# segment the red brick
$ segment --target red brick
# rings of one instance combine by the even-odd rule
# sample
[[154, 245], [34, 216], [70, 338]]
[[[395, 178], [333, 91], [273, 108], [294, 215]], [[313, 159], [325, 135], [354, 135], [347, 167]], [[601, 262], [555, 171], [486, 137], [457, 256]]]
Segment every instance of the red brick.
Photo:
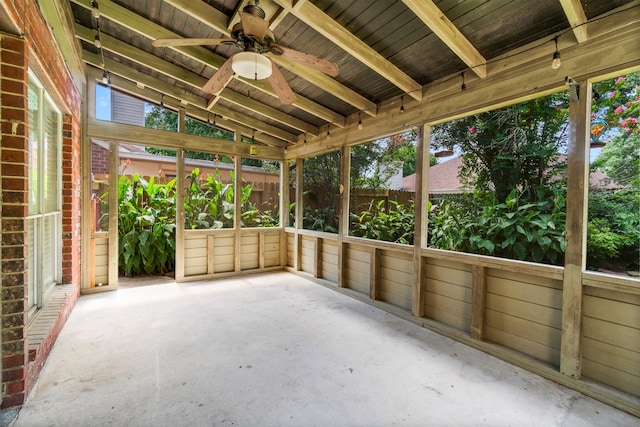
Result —
[[27, 206], [11, 205], [3, 204], [1, 207], [3, 217], [7, 217], [11, 218], [12, 217], [16, 218], [23, 217], [27, 216], [28, 212]]
[[23, 366], [16, 369], [7, 369], [2, 372], [2, 382], [10, 382], [19, 380], [23, 379], [26, 375], [27, 367]]
[[11, 382], [7, 383], [6, 388], [6, 394], [9, 395], [15, 395], [26, 392], [25, 391], [25, 383], [24, 378], [23, 380]]
[[28, 159], [27, 152], [23, 150], [19, 150], [5, 149], [4, 144], [4, 138], [2, 142], [4, 148], [1, 150], [1, 158], [2, 162], [13, 163], [27, 163]]
[[28, 174], [28, 170], [27, 165], [23, 164], [16, 164], [6, 163], [2, 165], [2, 175], [5, 177], [26, 177]]
[[27, 106], [27, 98], [23, 95], [19, 95], [11, 93], [2, 93], [0, 96], [0, 101], [4, 107], [3, 111], [6, 110], [6, 107], [10, 107], [19, 109], [26, 110]]
[[9, 395], [5, 396], [2, 402], [1, 408], [3, 409], [21, 405], [24, 403], [25, 397], [25, 393], [21, 393], [19, 394]]
[[23, 368], [26, 363], [26, 353], [20, 353], [9, 356], [2, 358], [2, 366], [4, 370], [15, 368]]
[[1, 63], [0, 66], [0, 73], [2, 74], [3, 78], [7, 78], [17, 80], [24, 80], [26, 73], [25, 68], [25, 64], [17, 64], [13, 65], [5, 63]]
[[27, 91], [27, 85], [21, 81], [5, 79], [1, 79], [0, 84], [0, 91], [7, 93], [12, 93], [18, 95], [26, 95]]
[[[26, 177], [22, 178], [14, 177], [10, 178], [5, 176], [2, 180], [2, 190], [15, 190], [28, 191], [28, 180]], [[3, 165], [3, 174], [4, 172], [5, 165]]]
[[24, 150], [28, 150], [28, 139], [24, 135], [18, 136], [14, 136], [7, 134], [2, 136], [2, 151], [5, 151], [5, 149]]
[[4, 50], [12, 51], [23, 54], [25, 53], [25, 40], [20, 38], [12, 37], [3, 35], [0, 39], [0, 47]]

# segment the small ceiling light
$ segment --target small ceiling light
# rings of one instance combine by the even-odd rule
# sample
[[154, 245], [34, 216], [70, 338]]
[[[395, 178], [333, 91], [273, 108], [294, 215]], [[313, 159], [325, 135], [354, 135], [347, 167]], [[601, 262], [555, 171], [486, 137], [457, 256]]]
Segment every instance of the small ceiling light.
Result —
[[405, 110], [404, 105], [404, 96], [401, 96], [401, 101], [400, 112], [403, 113], [404, 113]]
[[462, 82], [461, 89], [462, 91], [466, 91], [467, 87], [465, 83], [465, 73], [464, 70], [461, 74]]
[[160, 105], [163, 109], [164, 107], [164, 94], [162, 94], [161, 99]]
[[327, 135], [326, 133], [326, 138], [327, 140], [331, 138], [331, 135], [329, 127], [328, 126]]
[[561, 64], [560, 53], [558, 49], [558, 40], [559, 36], [555, 36], [553, 40], [554, 40], [555, 44], [555, 51], [553, 55], [552, 63], [551, 64], [551, 68], [555, 70], [560, 68]]
[[94, 45], [97, 49], [101, 49], [102, 47], [102, 45], [99, 33], [97, 33], [94, 38]]
[[100, 14], [98, 6], [98, 3], [94, 0], [92, 0], [91, 3], [91, 13], [93, 18], [98, 19], [100, 18]]
[[216, 127], [216, 120], [217, 114], [214, 114], [213, 126]]
[[358, 129], [361, 130], [363, 129], [363, 126], [361, 118], [361, 112], [359, 112], [358, 115]]
[[252, 156], [256, 156], [257, 154], [257, 146], [253, 145], [250, 148], [250, 155]]
[[284, 152], [286, 155], [288, 152], [288, 143], [285, 143]]
[[110, 79], [108, 74], [106, 70], [107, 69], [103, 70], [102, 80], [103, 84], [104, 84], [106, 85], [110, 83]]
[[210, 113], [208, 113], [207, 118], [207, 124], [210, 125], [211, 125], [210, 117]]
[[233, 56], [232, 63], [232, 69], [237, 74], [248, 79], [261, 80], [270, 77], [272, 73], [272, 64], [270, 59], [256, 52], [241, 52]]
[[307, 136], [305, 132], [304, 137], [303, 144], [306, 144], [307, 142]]

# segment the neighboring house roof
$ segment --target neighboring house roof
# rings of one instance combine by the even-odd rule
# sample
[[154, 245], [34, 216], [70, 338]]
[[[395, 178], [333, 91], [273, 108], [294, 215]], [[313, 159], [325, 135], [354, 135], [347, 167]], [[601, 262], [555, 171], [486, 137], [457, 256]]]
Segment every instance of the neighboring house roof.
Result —
[[[463, 186], [458, 177], [458, 173], [462, 163], [462, 157], [456, 157], [433, 166], [429, 168], [430, 175], [429, 178], [429, 192], [433, 194], [456, 193], [469, 190]], [[606, 175], [606, 174], [599, 170], [596, 170], [590, 173], [589, 182], [590, 189], [599, 190], [608, 190], [622, 187]], [[415, 184], [416, 174], [403, 177], [403, 191], [415, 191], [416, 186]], [[566, 156], [561, 156], [560, 160], [566, 160]]]
[[[439, 193], [453, 193], [460, 192], [465, 190], [458, 177], [458, 171], [462, 163], [461, 157], [455, 157], [451, 159], [435, 165], [429, 168], [429, 192], [434, 194]], [[408, 191], [415, 191], [415, 182], [416, 174], [403, 177], [403, 190]]]

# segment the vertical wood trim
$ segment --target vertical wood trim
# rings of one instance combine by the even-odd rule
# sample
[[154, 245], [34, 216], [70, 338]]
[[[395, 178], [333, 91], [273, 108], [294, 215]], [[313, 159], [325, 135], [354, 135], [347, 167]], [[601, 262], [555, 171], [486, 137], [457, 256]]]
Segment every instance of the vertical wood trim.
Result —
[[304, 182], [303, 177], [303, 172], [304, 162], [302, 158], [298, 158], [296, 161], [296, 190], [295, 213], [295, 219], [294, 258], [294, 268], [296, 271], [300, 271], [302, 262], [301, 257], [301, 249], [302, 251], [301, 239], [298, 230], [303, 228], [303, 216], [304, 206], [303, 186]]
[[427, 217], [429, 161], [429, 144], [431, 132], [431, 127], [426, 125], [421, 125], [419, 129], [418, 134], [416, 153], [416, 187], [414, 204], [415, 208], [415, 213], [414, 218], [419, 219], [414, 224], [413, 282], [412, 297], [412, 315], [419, 317], [424, 317], [424, 306], [422, 296], [423, 291], [422, 264], [421, 248], [425, 246], [427, 242]]
[[288, 263], [286, 242], [287, 236], [284, 229], [289, 225], [288, 223], [290, 212], [289, 206], [290, 202], [290, 192], [289, 181], [290, 177], [289, 172], [289, 160], [285, 160], [281, 162], [280, 173], [280, 219], [279, 217], [281, 231], [280, 236], [280, 265], [283, 266]]
[[[179, 147], [176, 151], [176, 186], [177, 190], [176, 195], [176, 243], [175, 266], [175, 278], [177, 282], [185, 277], [185, 227], [184, 229], [185, 215], [184, 203], [185, 197], [185, 177], [184, 150]], [[184, 123], [186, 119], [184, 109], [180, 109], [178, 129], [184, 129]], [[210, 257], [211, 253], [206, 256]]]
[[238, 272], [241, 271], [241, 211], [242, 209], [241, 202], [242, 169], [241, 156], [236, 156], [234, 163], [235, 172], [234, 185], [234, 261], [234, 271]]
[[342, 149], [340, 168], [340, 198], [339, 225], [337, 245], [338, 254], [338, 286], [343, 288], [348, 286], [348, 279], [345, 266], [346, 264], [346, 250], [344, 242], [344, 237], [348, 235], [349, 231], [350, 192], [350, 176], [351, 154], [351, 147], [347, 146]]
[[214, 252], [215, 248], [214, 243], [215, 245], [214, 236], [212, 235], [208, 235], [207, 238], [207, 274], [211, 274], [210, 275], [214, 274], [214, 256], [215, 256]]
[[258, 236], [259, 240], [258, 244], [259, 248], [259, 269], [264, 269], [265, 267], [265, 237], [264, 230], [260, 230]]
[[118, 224], [118, 186], [119, 174], [118, 167], [119, 163], [118, 144], [110, 140], [109, 145], [110, 154], [109, 159], [109, 172], [110, 176], [108, 185], [109, 191], [109, 229], [108, 233], [109, 237], [108, 245], [108, 285], [117, 288], [118, 284], [118, 269], [119, 247]]
[[[83, 249], [89, 247], [92, 240], [92, 234], [91, 225], [93, 221], [85, 220], [91, 217], [91, 202], [87, 202], [91, 200], [91, 169], [92, 165], [91, 154], [91, 140], [88, 136], [87, 131], [88, 118], [90, 115], [89, 111], [93, 109], [95, 111], [96, 104], [95, 99], [95, 80], [91, 79], [87, 79], [87, 83], [84, 87], [84, 92], [86, 95], [86, 102], [82, 103], [81, 138], [81, 166], [82, 170], [81, 191], [81, 247], [83, 250], [81, 252], [81, 289], [91, 288], [95, 283], [95, 268], [89, 266], [89, 261]], [[91, 264], [95, 261], [92, 256]]]
[[587, 207], [589, 168], [589, 152], [587, 148], [590, 136], [591, 92], [591, 82], [582, 81], [577, 86], [579, 97], [577, 101], [570, 95], [569, 116], [567, 190], [565, 267], [563, 284], [561, 352], [560, 357], [560, 373], [577, 378], [581, 377], [582, 359], [581, 355], [582, 319], [583, 298], [582, 291], [582, 272], [585, 265]]
[[486, 267], [478, 265], [473, 265], [472, 270], [472, 296], [471, 319], [471, 337], [480, 341], [484, 340], [484, 334], [486, 299], [487, 286]]
[[381, 270], [381, 252], [382, 252], [380, 248], [374, 248], [370, 253], [370, 289], [369, 293], [372, 300], [378, 300], [378, 283], [380, 282]]
[[314, 278], [322, 278], [322, 238], [316, 237], [314, 240]]

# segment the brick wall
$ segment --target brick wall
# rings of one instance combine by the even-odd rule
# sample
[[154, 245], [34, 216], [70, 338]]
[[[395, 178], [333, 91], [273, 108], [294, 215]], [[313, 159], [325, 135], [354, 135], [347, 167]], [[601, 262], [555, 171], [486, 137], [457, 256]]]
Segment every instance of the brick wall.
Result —
[[26, 131], [27, 115], [27, 63], [26, 44], [23, 39], [0, 36], [0, 121], [2, 135], [0, 175], [2, 190], [2, 291], [1, 295], [2, 323], [2, 359], [3, 407], [19, 405], [24, 401], [27, 366], [26, 335], [26, 287], [27, 283], [26, 236], [26, 215], [28, 196], [27, 164], [28, 160], [28, 143]]
[[[2, 341], [1, 339], [2, 408], [19, 405], [23, 403], [79, 294], [80, 284], [80, 200], [81, 169], [80, 160], [81, 135], [80, 122], [81, 95], [74, 85], [48, 25], [44, 20], [35, 1], [25, 1], [16, 5], [9, 4], [8, 15], [24, 37], [0, 33], [0, 130], [2, 141], [0, 145], [1, 237], [1, 283], [0, 296]], [[27, 319], [27, 267], [26, 224], [28, 193], [28, 120], [27, 97], [28, 71], [29, 67], [35, 70], [38, 77], [63, 113], [63, 142], [62, 199], [63, 233], [62, 268], [63, 282], [71, 285], [72, 292], [65, 292], [65, 301], [61, 304], [47, 335], [30, 364]], [[14, 14], [11, 7], [19, 7], [19, 12]]]
[[97, 144], [93, 143], [91, 145], [91, 154], [92, 160], [91, 169], [93, 173], [104, 174], [109, 174], [109, 160], [110, 152], [106, 149]]

